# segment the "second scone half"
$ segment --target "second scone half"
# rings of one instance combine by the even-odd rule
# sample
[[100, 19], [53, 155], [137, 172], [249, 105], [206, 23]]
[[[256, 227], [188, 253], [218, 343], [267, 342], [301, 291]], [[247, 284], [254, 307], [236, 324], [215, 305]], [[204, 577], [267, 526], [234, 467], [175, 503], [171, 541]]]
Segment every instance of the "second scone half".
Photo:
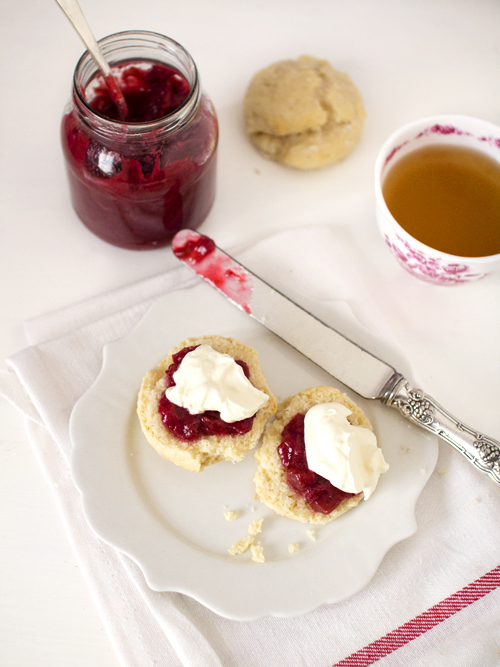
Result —
[[337, 518], [357, 505], [364, 497], [363, 492], [355, 495], [349, 494], [345, 497], [340, 495], [341, 499], [338, 505], [328, 513], [314, 511], [306, 499], [294, 491], [287, 482], [287, 471], [282, 465], [278, 451], [282, 438], [284, 428], [298, 415], [305, 415], [309, 409], [316, 405], [330, 403], [339, 403], [345, 406], [352, 412], [347, 418], [351, 425], [364, 427], [372, 431], [371, 424], [362, 411], [350, 398], [335, 388], [324, 386], [319, 386], [304, 390], [284, 401], [279, 405], [274, 419], [268, 425], [265, 431], [262, 445], [254, 455], [259, 465], [254, 481], [257, 496], [269, 507], [283, 516], [304, 522], [316, 524], [325, 524]]
[[[277, 402], [270, 390], [260, 366], [257, 351], [235, 339], [216, 335], [208, 335], [186, 339], [170, 351], [157, 367], [147, 372], [142, 382], [138, 397], [137, 410], [143, 432], [147, 440], [161, 456], [184, 468], [194, 472], [200, 472], [207, 466], [226, 460], [235, 462], [242, 460], [249, 451], [257, 445], [267, 421], [276, 411]], [[206, 344], [217, 352], [231, 357], [235, 360], [242, 362], [248, 368], [248, 379], [254, 387], [268, 396], [268, 402], [255, 413], [250, 431], [241, 434], [227, 435], [205, 435], [190, 441], [179, 438], [166, 428], [159, 410], [159, 404], [166, 391], [166, 373], [174, 362], [174, 356], [188, 348], [195, 348]]]

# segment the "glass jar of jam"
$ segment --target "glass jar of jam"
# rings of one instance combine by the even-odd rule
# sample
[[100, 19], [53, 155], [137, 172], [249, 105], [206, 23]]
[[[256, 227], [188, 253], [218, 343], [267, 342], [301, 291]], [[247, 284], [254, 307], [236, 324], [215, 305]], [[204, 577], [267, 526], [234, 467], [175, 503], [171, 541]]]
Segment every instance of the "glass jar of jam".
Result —
[[131, 249], [149, 249], [167, 245], [181, 228], [197, 228], [208, 215], [215, 197], [216, 150], [218, 141], [218, 125], [214, 109], [208, 97], [201, 91], [197, 68], [189, 53], [178, 43], [162, 35], [145, 31], [116, 33], [99, 41], [100, 46], [126, 103], [127, 115], [114, 104], [115, 94], [109, 92], [105, 81], [88, 52], [83, 55], [75, 69], [72, 97], [62, 119], [62, 142], [74, 209], [84, 224], [100, 238], [116, 246]]

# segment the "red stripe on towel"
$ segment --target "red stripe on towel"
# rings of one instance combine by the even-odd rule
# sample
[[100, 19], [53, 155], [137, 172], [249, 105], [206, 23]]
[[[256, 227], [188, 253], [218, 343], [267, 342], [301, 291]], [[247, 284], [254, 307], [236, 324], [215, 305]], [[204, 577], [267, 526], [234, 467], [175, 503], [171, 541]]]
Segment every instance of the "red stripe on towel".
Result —
[[382, 658], [398, 649], [437, 625], [462, 609], [468, 606], [500, 586], [500, 565], [475, 581], [437, 604], [413, 619], [367, 646], [336, 663], [333, 667], [367, 667]]

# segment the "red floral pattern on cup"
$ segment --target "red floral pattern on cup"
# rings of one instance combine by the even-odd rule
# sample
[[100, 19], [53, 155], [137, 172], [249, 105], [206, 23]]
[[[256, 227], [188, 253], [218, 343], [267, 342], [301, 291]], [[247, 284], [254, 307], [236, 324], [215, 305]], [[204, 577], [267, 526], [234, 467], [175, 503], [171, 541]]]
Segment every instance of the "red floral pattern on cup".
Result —
[[437, 257], [432, 257], [414, 248], [405, 240], [396, 234], [391, 238], [386, 233], [384, 237], [387, 244], [394, 255], [406, 270], [412, 273], [418, 273], [421, 278], [430, 282], [446, 285], [462, 283], [478, 279], [484, 277], [484, 274], [474, 273], [467, 264], [448, 263]]

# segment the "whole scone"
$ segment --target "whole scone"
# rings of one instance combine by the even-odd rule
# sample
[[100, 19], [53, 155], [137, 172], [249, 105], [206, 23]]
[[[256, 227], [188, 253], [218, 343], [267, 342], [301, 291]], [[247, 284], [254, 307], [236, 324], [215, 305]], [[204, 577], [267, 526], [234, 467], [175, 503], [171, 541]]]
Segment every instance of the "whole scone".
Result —
[[363, 493], [345, 499], [329, 514], [313, 511], [304, 498], [296, 494], [287, 483], [285, 478], [286, 472], [282, 467], [277, 448], [281, 444], [283, 428], [299, 413], [304, 414], [313, 406], [321, 403], [336, 402], [343, 404], [352, 411], [347, 420], [352, 424], [373, 430], [370, 423], [360, 408], [348, 397], [337, 389], [326, 386], [319, 386], [304, 390], [293, 396], [288, 398], [279, 405], [274, 420], [267, 425], [262, 444], [255, 454], [255, 458], [260, 465], [254, 478], [257, 496], [269, 507], [281, 515], [304, 522], [315, 524], [325, 524], [335, 519], [357, 505], [364, 498]]
[[320, 60], [304, 54], [296, 60], [284, 60], [271, 65], [258, 72], [251, 81], [244, 99], [244, 118], [246, 131], [254, 145], [267, 156], [281, 163], [298, 169], [307, 170], [324, 167], [339, 161], [349, 154], [360, 141], [365, 115], [365, 109], [361, 95], [347, 74], [337, 71], [325, 60]]
[[[186, 339], [170, 351], [157, 367], [147, 372], [142, 382], [138, 397], [137, 411], [143, 432], [147, 440], [163, 458], [167, 459], [180, 466], [194, 472], [201, 472], [205, 467], [224, 460], [239, 461], [258, 443], [266, 422], [275, 412], [277, 403], [268, 386], [259, 364], [257, 351], [235, 339], [212, 335]], [[246, 363], [250, 372], [249, 378], [254, 387], [267, 394], [269, 399], [266, 405], [258, 410], [254, 418], [252, 428], [248, 433], [232, 436], [224, 436], [210, 435], [191, 442], [182, 441], [169, 432], [164, 425], [158, 409], [158, 404], [165, 391], [165, 371], [173, 362], [173, 355], [185, 348], [203, 344], [210, 345], [213, 349]]]

